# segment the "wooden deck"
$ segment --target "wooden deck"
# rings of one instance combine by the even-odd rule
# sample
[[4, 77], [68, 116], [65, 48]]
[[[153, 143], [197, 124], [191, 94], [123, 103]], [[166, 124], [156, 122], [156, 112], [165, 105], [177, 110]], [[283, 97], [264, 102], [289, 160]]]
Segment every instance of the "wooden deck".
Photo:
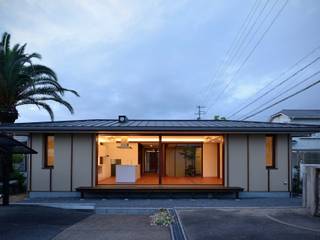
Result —
[[[171, 184], [176, 185], [183, 185], [187, 184], [188, 185], [199, 184], [220, 185], [222, 185], [223, 181], [221, 178], [213, 177], [171, 177], [165, 176], [167, 177], [162, 177], [162, 184], [169, 185]], [[136, 184], [138, 185], [159, 184], [159, 177], [155, 174], [151, 174], [149, 175], [145, 175], [138, 179], [135, 183]], [[110, 177], [99, 181], [98, 183], [99, 185], [116, 184], [115, 177]]]
[[111, 184], [107, 185], [100, 185], [93, 187], [80, 187], [75, 190], [80, 191], [82, 199], [86, 194], [122, 194], [126, 195], [135, 194], [147, 194], [149, 198], [155, 196], [158, 194], [168, 194], [168, 198], [176, 194], [187, 194], [191, 197], [197, 194], [214, 194], [218, 193], [231, 194], [235, 194], [235, 198], [239, 198], [239, 192], [243, 191], [243, 188], [239, 187], [225, 187], [221, 185], [195, 184], [189, 185], [190, 184], [176, 185], [171, 184], [153, 185], [141, 184], [137, 185], [129, 184]]

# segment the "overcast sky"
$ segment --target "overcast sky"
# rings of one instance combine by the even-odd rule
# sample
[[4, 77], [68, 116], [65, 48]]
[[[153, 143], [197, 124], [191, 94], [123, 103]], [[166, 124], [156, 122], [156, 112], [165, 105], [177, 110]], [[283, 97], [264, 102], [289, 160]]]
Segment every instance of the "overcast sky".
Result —
[[[12, 43], [27, 43], [27, 52], [39, 52], [43, 58], [41, 62], [55, 70], [63, 86], [77, 90], [81, 94], [80, 98], [70, 95], [65, 96], [75, 108], [75, 114], [71, 115], [62, 106], [54, 105], [55, 120], [106, 118], [115, 118], [120, 114], [126, 114], [129, 118], [172, 119], [194, 119], [197, 104], [207, 106], [207, 113], [204, 118], [212, 119], [214, 115], [228, 116], [256, 97], [257, 92], [266, 85], [269, 89], [320, 55], [320, 49], [289, 71], [287, 69], [308, 53], [320, 45], [320, 0], [289, 0], [287, 6], [285, 0], [261, 0], [257, 5], [254, 0], [240, 1], [205, 0], [195, 1], [170, 0], [164, 1], [129, 1], [57, 0], [53, 1], [15, 0], [0, 0], [0, 32], [8, 31], [12, 36]], [[266, 106], [276, 100], [275, 96], [286, 91], [278, 100], [320, 79], [319, 74], [290, 91], [287, 89], [320, 69], [319, 61], [313, 65], [249, 108], [235, 116], [234, 119], [239, 119], [252, 110], [267, 102]], [[293, 98], [249, 120], [266, 120], [271, 114], [284, 108], [320, 108], [320, 84]], [[19, 122], [50, 120], [49, 115], [35, 107], [25, 106], [18, 109], [20, 113]], [[251, 23], [252, 31], [241, 45], [241, 38], [237, 40], [237, 34], [249, 13], [256, 6], [256, 10]], [[264, 33], [283, 5], [283, 10], [245, 63], [241, 65]], [[234, 59], [228, 51], [229, 46], [242, 46]], [[254, 25], [254, 16], [258, 16], [261, 11], [261, 16]]]

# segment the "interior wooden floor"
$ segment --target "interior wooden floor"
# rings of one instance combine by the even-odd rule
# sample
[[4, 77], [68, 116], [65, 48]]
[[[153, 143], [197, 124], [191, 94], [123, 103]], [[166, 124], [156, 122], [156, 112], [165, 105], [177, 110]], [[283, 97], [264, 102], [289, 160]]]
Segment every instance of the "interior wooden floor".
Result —
[[[166, 177], [162, 177], [162, 184], [166, 184], [168, 185], [173, 184], [181, 185], [185, 184], [189, 185], [196, 184], [201, 184], [222, 185], [222, 182], [223, 183], [221, 178], [213, 177], [172, 177], [164, 176]], [[144, 175], [135, 182], [134, 184], [142, 185], [153, 184], [159, 184], [159, 177], [156, 175]], [[98, 184], [100, 185], [117, 184], [115, 180], [115, 177], [110, 177], [99, 181]]]

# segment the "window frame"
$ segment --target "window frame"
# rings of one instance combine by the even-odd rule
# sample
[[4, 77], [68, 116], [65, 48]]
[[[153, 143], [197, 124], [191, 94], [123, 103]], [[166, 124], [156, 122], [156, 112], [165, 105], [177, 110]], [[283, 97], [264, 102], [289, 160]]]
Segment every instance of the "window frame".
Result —
[[[267, 164], [266, 153], [265, 154], [265, 159], [266, 169], [277, 169], [276, 166], [276, 138], [277, 140], [276, 135], [270, 134], [269, 134], [265, 136], [265, 139], [267, 139], [267, 137], [272, 137], [272, 155], [271, 153], [272, 159], [272, 165], [268, 166]], [[266, 145], [266, 140], [265, 143]]]
[[[54, 163], [52, 166], [48, 165], [48, 137], [54, 137], [54, 144], [55, 142], [55, 135], [53, 134], [45, 134], [44, 137], [44, 145], [43, 143], [44, 149], [44, 156], [43, 169], [53, 169], [54, 167]], [[54, 151], [55, 149], [55, 144], [54, 146]], [[54, 159], [55, 161], [55, 157], [54, 155]]]

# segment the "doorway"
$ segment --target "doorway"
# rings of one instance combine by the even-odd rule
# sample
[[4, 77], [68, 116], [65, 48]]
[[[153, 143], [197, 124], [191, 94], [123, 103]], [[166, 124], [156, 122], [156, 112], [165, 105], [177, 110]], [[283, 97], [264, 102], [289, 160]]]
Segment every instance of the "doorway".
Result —
[[159, 154], [159, 149], [157, 148], [145, 148], [143, 152], [144, 152], [144, 156], [143, 157], [144, 161], [143, 168], [143, 173], [158, 173]]

